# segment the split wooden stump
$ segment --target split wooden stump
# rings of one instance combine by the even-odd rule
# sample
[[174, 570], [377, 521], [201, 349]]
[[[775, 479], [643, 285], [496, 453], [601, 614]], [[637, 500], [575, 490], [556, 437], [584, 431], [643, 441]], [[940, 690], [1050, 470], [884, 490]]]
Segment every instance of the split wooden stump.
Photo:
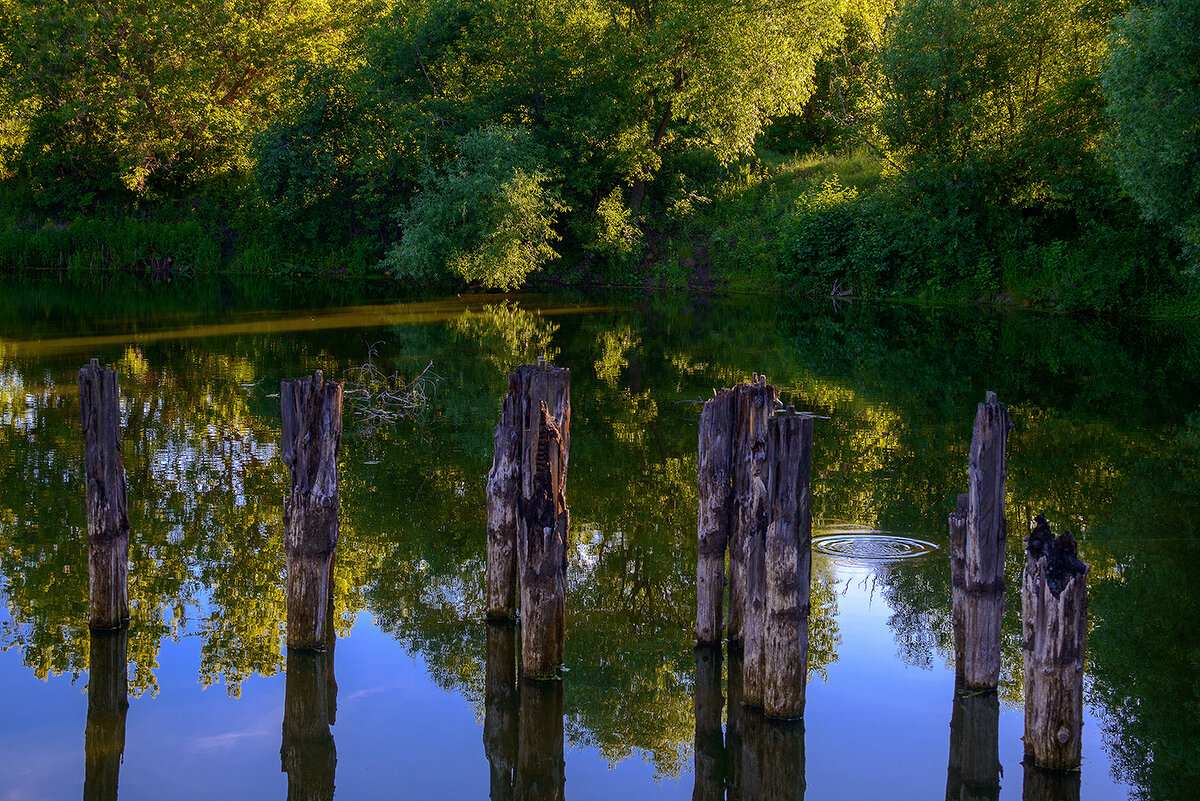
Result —
[[287, 647], [318, 649], [323, 648], [331, 577], [339, 533], [338, 453], [342, 432], [342, 382], [325, 381], [319, 369], [312, 377], [283, 380], [281, 388], [283, 458], [291, 473], [291, 493], [284, 501], [284, 540], [287, 565]]
[[539, 358], [537, 365], [520, 366], [509, 377], [509, 387], [495, 431], [495, 456], [488, 480], [487, 613], [490, 619], [509, 619], [515, 615], [519, 588], [522, 675], [529, 679], [554, 678], [562, 661], [565, 635], [565, 594], [569, 514], [565, 495], [570, 443], [570, 372]]
[[952, 575], [952, 615], [954, 630], [956, 673], [968, 690], [994, 689], [998, 686], [1001, 650], [1001, 626], [1004, 607], [1005, 571], [1004, 564], [1007, 536], [1004, 508], [1006, 485], [1006, 458], [1007, 438], [1012, 425], [1006, 409], [994, 392], [987, 392], [984, 403], [979, 404], [975, 421], [968, 468], [968, 493], [959, 497], [956, 512], [949, 517]]
[[97, 359], [92, 359], [90, 364], [80, 369], [78, 376], [82, 424], [85, 442], [86, 502], [88, 527], [89, 626], [95, 629], [111, 629], [125, 625], [129, 619], [127, 579], [128, 569], [129, 529], [127, 514], [126, 485], [120, 450], [120, 419], [118, 377], [115, 371], [101, 367]]
[[1022, 583], [1022, 608], [1025, 685], [1025, 760], [1043, 769], [1066, 771], [1078, 768], [1081, 761], [1083, 678], [1086, 637], [1087, 597], [1086, 577], [1090, 567], [1078, 558], [1074, 540], [1069, 531], [1055, 538], [1045, 518], [1038, 514], [1029, 539]]

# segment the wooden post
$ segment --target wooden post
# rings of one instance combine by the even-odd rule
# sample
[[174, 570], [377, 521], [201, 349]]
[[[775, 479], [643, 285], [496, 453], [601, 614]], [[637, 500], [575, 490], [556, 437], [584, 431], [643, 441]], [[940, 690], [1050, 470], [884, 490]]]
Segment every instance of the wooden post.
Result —
[[759, 764], [761, 773], [760, 780], [763, 801], [804, 801], [806, 790], [805, 728], [803, 720], [775, 720], [767, 718], [760, 727], [761, 737]]
[[725, 560], [731, 525], [732, 477], [732, 442], [735, 393], [731, 390], [723, 390], [704, 403], [699, 426], [698, 490], [699, 507], [698, 520], [697, 610], [696, 639], [701, 644], [719, 644], [723, 636], [723, 596], [725, 585]]
[[78, 377], [82, 423], [85, 441], [86, 500], [88, 526], [89, 626], [95, 629], [112, 629], [126, 624], [129, 619], [127, 580], [129, 529], [126, 502], [126, 483], [120, 452], [120, 421], [118, 381], [116, 372], [100, 366], [96, 358], [79, 370]]
[[813, 417], [798, 413], [790, 405], [784, 414], [771, 419], [768, 431], [768, 494], [771, 505], [766, 535], [765, 560], [766, 603], [763, 636], [764, 695], [763, 704], [766, 716], [775, 719], [794, 719], [804, 716], [808, 654], [808, 620], [810, 611], [811, 541], [810, 484], [813, 436]]
[[521, 568], [521, 642], [523, 677], [530, 679], [550, 679], [555, 677], [562, 661], [565, 632], [565, 573], [569, 515], [565, 501], [566, 462], [564, 440], [545, 403], [541, 400], [536, 450], [530, 449], [522, 466], [530, 494], [522, 497], [518, 521], [518, 551]]
[[515, 782], [515, 798], [519, 801], [559, 801], [563, 799], [565, 779], [563, 701], [563, 686], [561, 681], [546, 682], [523, 682], [520, 695], [518, 761]]
[[119, 774], [125, 742], [126, 717], [128, 708], [127, 689], [127, 650], [128, 630], [122, 627], [114, 631], [91, 630], [90, 639], [90, 654], [87, 693], [87, 717], [85, 735], [85, 777], [83, 798], [87, 801], [117, 801]]
[[515, 631], [512, 623], [488, 621], [487, 626], [485, 677], [485, 698], [484, 741], [485, 755], [489, 764], [491, 801], [512, 801], [514, 788], [513, 784], [518, 752], [518, 701], [516, 681], [516, 656]]
[[285, 702], [281, 751], [281, 770], [288, 775], [288, 798], [297, 801], [331, 801], [334, 796], [337, 757], [335, 742], [330, 727], [336, 719], [336, 683], [333, 679], [332, 639], [324, 652], [288, 648], [286, 659]]
[[987, 392], [984, 404], [979, 404], [975, 421], [968, 468], [968, 504], [963, 583], [965, 598], [962, 670], [965, 686], [970, 689], [995, 689], [998, 684], [1000, 668], [1001, 625], [1004, 605], [1006, 534], [1005, 504], [1007, 435], [1013, 426], [1005, 406], [998, 401], [995, 392]]
[[999, 706], [997, 693], [989, 691], [970, 692], [956, 682], [950, 726], [950, 740], [946, 797], [947, 801], [997, 801], [1000, 794], [1001, 763], [999, 757]]
[[695, 778], [693, 801], [723, 801], [725, 797], [724, 776], [725, 753], [722, 726], [723, 699], [721, 687], [722, 653], [719, 645], [700, 645], [695, 649], [696, 669], [694, 698], [695, 710], [694, 772]]
[[[744, 643], [746, 620], [752, 605], [747, 595], [761, 588], [751, 583], [749, 558], [755, 537], [763, 538], [766, 525], [767, 421], [774, 412], [776, 389], [766, 383], [766, 377], [754, 374], [749, 384], [742, 384], [734, 389], [734, 400], [732, 456], [732, 508], [729, 547], [729, 586], [730, 606], [728, 638], [736, 648]], [[747, 685], [748, 696], [754, 691]]]
[[516, 372], [509, 375], [509, 389], [502, 403], [501, 414], [494, 432], [494, 458], [487, 482], [487, 509], [488, 513], [486, 578], [487, 584], [487, 616], [491, 619], [511, 619], [515, 616], [517, 603], [517, 508], [520, 491], [521, 401], [521, 382]]
[[1087, 600], [1086, 575], [1090, 567], [1078, 558], [1074, 540], [1069, 531], [1056, 538], [1050, 532], [1049, 523], [1039, 514], [1029, 540], [1022, 585], [1022, 608], [1025, 679], [1025, 760], [1045, 769], [1064, 771], [1079, 768], [1081, 758], [1082, 698], [1086, 632]]
[[727, 676], [726, 736], [725, 741], [727, 765], [727, 801], [740, 801], [742, 794], [742, 757], [744, 740], [743, 736], [745, 707], [742, 702], [744, 667], [743, 655], [735, 649], [730, 649]]
[[283, 459], [291, 471], [291, 493], [284, 501], [285, 552], [287, 560], [287, 644], [289, 648], [322, 648], [324, 643], [326, 614], [333, 563], [338, 539], [339, 492], [337, 459], [341, 436], [343, 387], [341, 382], [325, 381], [319, 369], [312, 378], [283, 380], [281, 390]]

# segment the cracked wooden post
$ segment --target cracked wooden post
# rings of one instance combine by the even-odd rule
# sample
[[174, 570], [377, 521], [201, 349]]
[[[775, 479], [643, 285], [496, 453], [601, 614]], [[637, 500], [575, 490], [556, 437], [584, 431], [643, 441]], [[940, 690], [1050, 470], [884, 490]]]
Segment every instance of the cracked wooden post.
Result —
[[569, 516], [565, 495], [569, 448], [570, 403], [569, 398], [569, 370], [551, 366], [542, 358], [537, 365], [518, 368], [518, 376], [522, 386], [521, 444], [520, 453], [521, 492], [517, 512], [517, 549], [520, 584], [522, 676], [527, 679], [549, 679], [555, 677], [562, 661], [565, 635], [565, 598]]
[[811, 599], [811, 536], [810, 487], [813, 435], [812, 415], [798, 414], [789, 406], [785, 413], [771, 419], [768, 428], [768, 477], [767, 494], [771, 501], [765, 540], [765, 611], [763, 631], [763, 706], [766, 716], [773, 719], [797, 719], [804, 715], [808, 653], [808, 623]]
[[711, 645], [720, 644], [723, 637], [723, 597], [725, 586], [725, 562], [731, 522], [733, 417], [735, 394], [733, 390], [723, 390], [704, 403], [699, 426], [698, 487], [699, 509], [698, 517], [697, 618], [695, 634], [698, 643]]
[[500, 418], [494, 430], [494, 458], [487, 482], [487, 510], [488, 514], [486, 582], [487, 588], [486, 611], [488, 619], [507, 620], [515, 617], [517, 605], [518, 566], [516, 541], [517, 533], [517, 503], [520, 492], [520, 459], [521, 432], [520, 421], [521, 399], [521, 381], [517, 372], [509, 374], [508, 391], [502, 403]]
[[[767, 421], [774, 412], [776, 389], [767, 383], [765, 376], [754, 374], [750, 383], [743, 383], [734, 389], [732, 460], [732, 504], [729, 543], [729, 612], [728, 639], [733, 647], [743, 647], [749, 626], [755, 627], [755, 637], [761, 628], [761, 618], [749, 622], [747, 617], [760, 611], [751, 595], [762, 591], [761, 575], [750, 576], [750, 571], [758, 569], [762, 565], [751, 565], [752, 551], [756, 558], [761, 555], [756, 549], [765, 535], [767, 499], [766, 495]], [[756, 695], [757, 689], [747, 684], [747, 698]]]
[[998, 696], [994, 691], [968, 692], [956, 682], [950, 726], [950, 737], [946, 797], [947, 801], [996, 801], [1000, 796], [1001, 763], [999, 756], [999, 707]]
[[342, 430], [342, 382], [325, 381], [319, 369], [313, 377], [283, 380], [281, 388], [283, 458], [291, 473], [291, 493], [284, 501], [284, 540], [287, 565], [287, 647], [318, 649], [323, 648], [331, 576], [338, 538], [339, 489], [337, 460]]
[[1005, 501], [1007, 436], [1013, 425], [1004, 406], [993, 392], [987, 392], [984, 403], [979, 404], [975, 421], [968, 466], [968, 500], [962, 581], [963, 605], [963, 634], [962, 678], [967, 689], [993, 689], [998, 686], [1001, 651], [1001, 627], [1004, 604], [1006, 536]]
[[87, 801], [115, 801], [118, 797], [119, 773], [124, 751], [128, 705], [127, 690], [127, 652], [128, 630], [123, 627], [113, 631], [91, 630], [90, 637], [89, 670], [87, 689], [87, 713], [85, 735], [85, 773], [83, 798]]
[[89, 606], [89, 626], [95, 629], [111, 629], [125, 625], [129, 619], [128, 591], [127, 586], [129, 534], [126, 500], [126, 483], [120, 451], [120, 420], [118, 380], [116, 371], [101, 367], [97, 359], [92, 359], [90, 364], [80, 369], [78, 379], [82, 424], [85, 442], [86, 499], [88, 538]]
[[1045, 517], [1038, 515], [1028, 541], [1027, 558], [1022, 581], [1022, 609], [1025, 680], [1025, 759], [1044, 769], [1063, 771], [1075, 770], [1080, 766], [1084, 659], [1085, 654], [1087, 605], [1086, 575], [1090, 567], [1078, 558], [1074, 540], [1069, 531], [1055, 538]]
[[518, 699], [516, 681], [516, 650], [515, 631], [511, 622], [487, 621], [486, 633], [485, 690], [485, 715], [483, 733], [485, 755], [489, 764], [491, 801], [511, 801], [514, 796], [514, 772], [516, 768], [518, 748]]

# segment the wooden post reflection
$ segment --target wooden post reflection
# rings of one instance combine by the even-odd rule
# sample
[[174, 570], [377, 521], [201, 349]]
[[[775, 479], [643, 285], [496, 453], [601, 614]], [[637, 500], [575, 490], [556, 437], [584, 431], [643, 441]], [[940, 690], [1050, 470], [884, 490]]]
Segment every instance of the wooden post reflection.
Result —
[[948, 801], [995, 801], [999, 798], [1001, 765], [999, 760], [998, 739], [999, 706], [996, 691], [974, 693], [965, 690], [961, 682], [955, 691], [950, 728], [950, 742], [946, 797]]
[[741, 779], [740, 798], [744, 801], [803, 801], [806, 791], [804, 725], [803, 719], [792, 721], [780, 721], [766, 718], [761, 710], [745, 707], [742, 718]]
[[490, 798], [494, 801], [510, 801], [513, 797], [513, 781], [518, 749], [517, 730], [517, 707], [515, 626], [511, 623], [488, 622], [487, 627], [487, 646], [485, 676], [485, 700], [484, 747], [490, 770]]
[[742, 792], [743, 696], [743, 657], [740, 652], [730, 649], [727, 679], [728, 685], [726, 745], [727, 797], [729, 801], [739, 801], [742, 797]]
[[337, 687], [334, 669], [334, 649], [336, 638], [333, 632], [332, 601], [326, 615], [326, 634], [324, 651], [291, 648], [287, 650], [286, 665], [285, 704], [281, 753], [281, 768], [288, 776], [288, 801], [328, 801], [333, 798], [337, 757], [334, 738], [330, 729], [336, 718]]
[[514, 785], [516, 801], [561, 801], [564, 797], [565, 773], [563, 711], [563, 687], [561, 681], [527, 681], [522, 682], [520, 690], [518, 759]]
[[725, 753], [722, 726], [723, 699], [721, 686], [722, 654], [720, 646], [702, 645], [695, 649], [696, 668], [694, 692], [695, 716], [694, 768], [695, 772], [694, 801], [724, 801], [724, 773]]
[[1033, 764], [1032, 760], [1026, 759], [1024, 766], [1022, 801], [1080, 801], [1081, 776], [1079, 770], [1063, 771], [1054, 771], [1042, 769]]
[[127, 628], [121, 628], [114, 631], [91, 630], [90, 635], [90, 647], [89, 676], [87, 689], [88, 706], [85, 736], [85, 762], [84, 801], [116, 801], [118, 794], [118, 780], [125, 742], [126, 713], [128, 709], [127, 688]]

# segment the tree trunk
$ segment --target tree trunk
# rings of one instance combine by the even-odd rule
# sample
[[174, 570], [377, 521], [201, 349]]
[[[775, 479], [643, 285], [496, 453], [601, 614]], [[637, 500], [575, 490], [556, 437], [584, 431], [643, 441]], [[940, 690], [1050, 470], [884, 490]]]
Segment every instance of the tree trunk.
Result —
[[287, 644], [289, 648], [322, 648], [324, 641], [326, 612], [329, 599], [330, 580], [338, 536], [339, 493], [338, 486], [338, 453], [342, 431], [342, 408], [343, 388], [341, 382], [325, 381], [319, 369], [312, 378], [283, 380], [281, 390], [283, 459], [291, 471], [291, 493], [284, 501], [285, 552], [287, 559]]
[[1005, 502], [1007, 437], [1012, 425], [1005, 406], [998, 401], [994, 392], [987, 392], [985, 402], [978, 407], [970, 453], [968, 473], [968, 506], [964, 580], [965, 595], [963, 677], [967, 687], [973, 689], [995, 689], [999, 683], [1001, 626], [1004, 603], [1006, 535]]
[[119, 776], [125, 742], [126, 716], [128, 708], [127, 691], [127, 652], [128, 630], [122, 627], [114, 631], [93, 630], [90, 635], [90, 653], [87, 692], [88, 703], [85, 736], [85, 764], [84, 801], [117, 801]]
[[546, 682], [523, 682], [520, 696], [518, 761], [515, 784], [517, 801], [562, 801], [564, 796], [565, 774], [563, 722], [563, 690], [562, 681]]
[[1025, 760], [1045, 769], [1064, 771], [1078, 769], [1081, 759], [1082, 706], [1087, 607], [1086, 575], [1089, 567], [1077, 558], [1073, 537], [1068, 533], [1042, 542], [1031, 535], [1022, 585], [1022, 608], [1025, 679]]
[[555, 677], [562, 661], [565, 632], [565, 574], [569, 513], [565, 504], [566, 454], [564, 440], [544, 401], [539, 401], [539, 425], [534, 448], [525, 449], [526, 458], [522, 464], [524, 489], [518, 519], [518, 550], [521, 569], [521, 645], [523, 677], [530, 679], [550, 679]]
[[518, 750], [518, 701], [516, 683], [516, 652], [514, 627], [509, 623], [488, 622], [487, 627], [487, 649], [485, 671], [485, 699], [484, 744], [490, 772], [490, 801], [510, 801], [513, 797], [513, 782]]
[[86, 502], [88, 524], [89, 624], [94, 629], [112, 629], [126, 624], [129, 619], [127, 580], [129, 535], [126, 501], [126, 484], [120, 451], [120, 416], [117, 372], [100, 367], [96, 358], [77, 374], [85, 444]]
[[772, 419], [769, 432], [769, 490], [771, 508], [766, 540], [766, 614], [764, 632], [764, 708], [766, 716], [776, 719], [795, 719], [803, 716], [806, 696], [806, 679], [808, 655], [808, 620], [810, 609], [811, 551], [810, 483], [814, 419], [808, 415], [798, 415], [790, 406], [786, 414]]
[[693, 801], [724, 801], [724, 772], [725, 754], [722, 727], [723, 698], [721, 689], [722, 653], [719, 645], [700, 645], [695, 649], [696, 667], [695, 691], [694, 695], [695, 713], [694, 770], [695, 778]]
[[[767, 507], [766, 490], [767, 422], [774, 411], [776, 389], [766, 383], [766, 377], [755, 374], [750, 384], [742, 384], [735, 388], [734, 434], [732, 446], [732, 479], [733, 491], [730, 542], [730, 597], [729, 640], [735, 647], [743, 644], [748, 610], [749, 577], [747, 573], [748, 556], [752, 538], [765, 538]], [[746, 689], [748, 699], [755, 690], [748, 685]]]
[[956, 681], [950, 730], [950, 741], [946, 801], [995, 801], [999, 798], [1001, 769], [998, 740], [999, 706], [997, 693], [993, 692], [971, 692]]
[[696, 640], [702, 644], [720, 644], [723, 633], [723, 596], [725, 584], [725, 557], [731, 525], [733, 416], [735, 395], [733, 390], [723, 390], [704, 404], [699, 426], [698, 491], [699, 504], [698, 525], [697, 608]]
[[487, 541], [487, 616], [492, 619], [513, 619], [517, 605], [517, 509], [520, 490], [520, 463], [519, 459], [521, 440], [520, 418], [521, 400], [521, 384], [517, 374], [509, 375], [509, 390], [502, 404], [500, 417], [494, 432], [494, 459], [487, 483], [487, 504], [488, 518]]

